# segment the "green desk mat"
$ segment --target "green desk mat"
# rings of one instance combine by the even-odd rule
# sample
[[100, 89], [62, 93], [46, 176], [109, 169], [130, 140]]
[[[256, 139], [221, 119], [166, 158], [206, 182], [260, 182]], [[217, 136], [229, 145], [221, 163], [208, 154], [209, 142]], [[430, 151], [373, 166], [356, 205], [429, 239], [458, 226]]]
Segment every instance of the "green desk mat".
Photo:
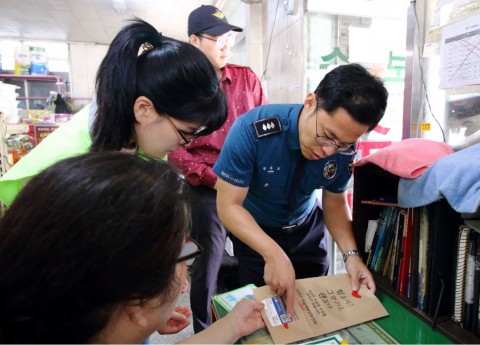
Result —
[[381, 291], [377, 290], [375, 294], [379, 299], [390, 315], [376, 320], [375, 320], [379, 325], [402, 344], [453, 344], [450, 340], [437, 331], [431, 329], [433, 328], [416, 315], [387, 295]]

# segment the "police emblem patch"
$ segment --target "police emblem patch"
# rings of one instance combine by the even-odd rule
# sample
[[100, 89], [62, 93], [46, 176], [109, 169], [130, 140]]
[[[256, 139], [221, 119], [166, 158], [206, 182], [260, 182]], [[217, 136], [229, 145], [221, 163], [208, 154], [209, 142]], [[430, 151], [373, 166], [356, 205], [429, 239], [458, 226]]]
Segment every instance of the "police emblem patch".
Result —
[[257, 138], [258, 138], [278, 133], [282, 132], [282, 128], [281, 123], [278, 117], [279, 116], [274, 116], [267, 118], [263, 119], [253, 122], [253, 124], [256, 134]]
[[332, 179], [336, 174], [337, 169], [337, 165], [335, 160], [329, 160], [325, 165], [323, 171], [323, 177], [326, 179]]

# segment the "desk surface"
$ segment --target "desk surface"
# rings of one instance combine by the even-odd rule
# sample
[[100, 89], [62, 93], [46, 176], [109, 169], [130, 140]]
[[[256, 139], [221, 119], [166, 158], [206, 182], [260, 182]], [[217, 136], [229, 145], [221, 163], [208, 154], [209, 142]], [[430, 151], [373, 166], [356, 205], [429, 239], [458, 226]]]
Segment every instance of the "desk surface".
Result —
[[[360, 324], [334, 332], [310, 339], [305, 339], [297, 344], [310, 342], [314, 343], [315, 339], [322, 338], [338, 334], [339, 335], [350, 344], [399, 344], [399, 342], [374, 321], [370, 321], [365, 323]], [[248, 336], [243, 337], [239, 341], [240, 344], [272, 344], [273, 341], [269, 334], [268, 329], [265, 327], [255, 332]], [[221, 318], [227, 314], [227, 312], [219, 303], [212, 299], [212, 309], [215, 319]]]
[[454, 343], [437, 331], [433, 330], [429, 325], [404, 307], [381, 291], [377, 290], [376, 295], [390, 315], [386, 317], [376, 320], [379, 325], [398, 340], [401, 344], [450, 344]]
[[[334, 332], [331, 334], [338, 334], [350, 344], [360, 344], [364, 343], [375, 344], [453, 344], [450, 340], [437, 331], [432, 330], [430, 326], [381, 291], [377, 291], [376, 295], [390, 314], [389, 316]], [[263, 328], [246, 337], [240, 339], [239, 343], [246, 344], [261, 343], [266, 343], [270, 344], [273, 342], [266, 328]], [[212, 300], [212, 308], [214, 316], [218, 319], [224, 316], [228, 312], [220, 305]]]

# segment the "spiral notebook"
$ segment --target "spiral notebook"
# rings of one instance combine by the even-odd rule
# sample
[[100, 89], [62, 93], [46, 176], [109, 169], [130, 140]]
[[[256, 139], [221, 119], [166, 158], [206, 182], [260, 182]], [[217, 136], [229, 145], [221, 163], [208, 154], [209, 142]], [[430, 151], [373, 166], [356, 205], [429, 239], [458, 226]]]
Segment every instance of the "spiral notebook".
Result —
[[458, 243], [458, 247], [456, 265], [455, 278], [454, 301], [454, 305], [452, 318], [454, 322], [463, 323], [464, 319], [464, 309], [465, 287], [467, 268], [467, 261], [470, 244], [470, 240], [471, 232], [469, 227], [465, 225], [460, 225], [459, 232]]

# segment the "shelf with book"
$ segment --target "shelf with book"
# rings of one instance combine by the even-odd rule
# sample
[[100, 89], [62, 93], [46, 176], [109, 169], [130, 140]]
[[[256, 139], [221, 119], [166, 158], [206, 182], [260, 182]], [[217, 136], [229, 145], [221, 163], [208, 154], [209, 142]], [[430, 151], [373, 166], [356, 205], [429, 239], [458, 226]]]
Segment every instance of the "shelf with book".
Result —
[[[452, 320], [455, 295], [455, 262], [460, 225], [464, 223], [459, 214], [443, 199], [427, 206], [411, 209], [402, 209], [396, 203], [399, 178], [375, 165], [370, 164], [354, 168], [353, 213], [353, 226], [358, 248], [371, 248], [369, 253], [363, 252], [363, 259], [374, 275], [379, 290], [396, 301], [423, 322], [456, 343], [480, 343], [480, 337], [473, 331], [469, 331]], [[369, 236], [370, 245], [366, 240], [367, 228], [372, 221], [377, 222], [375, 237]], [[404, 282], [400, 289], [400, 281]], [[387, 223], [382, 227], [382, 223]]]

